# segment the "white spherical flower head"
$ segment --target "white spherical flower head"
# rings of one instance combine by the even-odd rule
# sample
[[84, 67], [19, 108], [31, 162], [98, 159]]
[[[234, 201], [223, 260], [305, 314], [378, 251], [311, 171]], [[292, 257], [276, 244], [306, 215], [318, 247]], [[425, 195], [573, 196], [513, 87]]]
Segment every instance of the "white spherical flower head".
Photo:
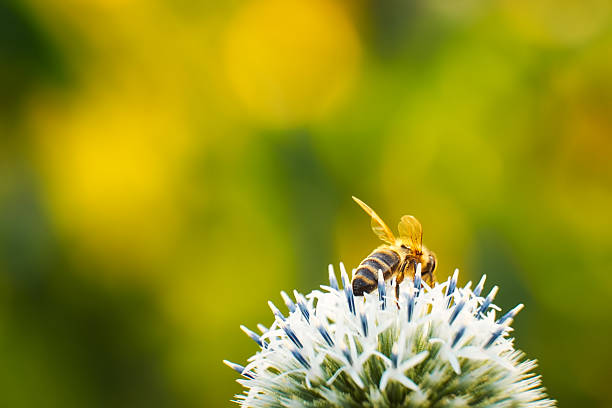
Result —
[[512, 320], [522, 308], [522, 303], [498, 318], [499, 308], [492, 303], [498, 288], [494, 286], [486, 296], [481, 296], [486, 276], [471, 290], [471, 282], [462, 288], [457, 287], [457, 270], [449, 280], [431, 288], [421, 280], [419, 264], [414, 280], [406, 280], [397, 286], [394, 280], [385, 283], [380, 272], [378, 290], [360, 297], [354, 297], [348, 276], [341, 263], [342, 290], [338, 285], [333, 268], [330, 264], [330, 284], [305, 296], [294, 291], [294, 301], [285, 292], [280, 293], [289, 310], [287, 317], [270, 302], [275, 319], [270, 329], [258, 324], [260, 335], [242, 326], [242, 330], [261, 347], [244, 366], [224, 361], [243, 376], [237, 381], [245, 387], [245, 394], [237, 395], [235, 401], [245, 407], [555, 407], [555, 401], [547, 398], [539, 377], [530, 371], [537, 365], [531, 360], [525, 360], [522, 353], [514, 348], [512, 338], [508, 336]]

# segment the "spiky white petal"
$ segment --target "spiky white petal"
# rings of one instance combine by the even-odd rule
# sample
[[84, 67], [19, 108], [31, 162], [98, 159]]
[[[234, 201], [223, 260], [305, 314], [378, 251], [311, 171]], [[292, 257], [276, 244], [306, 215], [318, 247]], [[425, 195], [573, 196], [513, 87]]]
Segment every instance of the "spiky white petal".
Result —
[[237, 395], [235, 401], [246, 407], [388, 407], [395, 406], [428, 407], [446, 406], [453, 407], [555, 407], [555, 402], [546, 397], [539, 377], [531, 373], [536, 362], [524, 359], [522, 352], [514, 349], [510, 324], [523, 305], [519, 305], [497, 320], [496, 313], [500, 309], [492, 303], [498, 290], [497, 285], [484, 297], [480, 296], [484, 286], [485, 276], [471, 291], [471, 282], [462, 288], [457, 287], [458, 271], [448, 280], [431, 288], [420, 279], [420, 264], [414, 280], [406, 280], [399, 285], [399, 298], [395, 297], [395, 281], [384, 282], [381, 275], [377, 290], [358, 298], [354, 297], [347, 272], [340, 264], [342, 290], [330, 265], [330, 284], [305, 296], [294, 290], [294, 301], [283, 291], [281, 296], [289, 311], [286, 317], [273, 303], [268, 302], [275, 317], [270, 329], [258, 324], [261, 336], [241, 325], [242, 330], [260, 346], [260, 350], [249, 359], [246, 367], [228, 362], [224, 362], [243, 376], [237, 381], [245, 387], [245, 394]]

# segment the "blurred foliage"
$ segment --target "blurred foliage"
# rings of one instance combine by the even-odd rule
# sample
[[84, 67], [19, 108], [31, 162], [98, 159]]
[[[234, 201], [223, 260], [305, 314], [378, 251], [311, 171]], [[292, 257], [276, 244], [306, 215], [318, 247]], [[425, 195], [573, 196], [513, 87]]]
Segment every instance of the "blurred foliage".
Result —
[[139, 0], [6, 0], [0, 4], [0, 350], [0, 407], [179, 407], [224, 406], [239, 387], [221, 359], [242, 361], [256, 348], [238, 329], [239, 324], [271, 323], [265, 300], [280, 301], [280, 289], [309, 291], [325, 281], [327, 264], [342, 261], [353, 267], [377, 244], [366, 217], [349, 198], [355, 194], [376, 209], [392, 226], [405, 213], [415, 214], [424, 224], [426, 243], [439, 255], [439, 280], [459, 266], [466, 280], [485, 273], [502, 288], [498, 301], [505, 308], [523, 301], [527, 307], [515, 323], [520, 348], [540, 360], [546, 387], [562, 406], [609, 406], [608, 377], [612, 354], [608, 346], [612, 323], [607, 297], [612, 290], [612, 119], [611, 5], [605, 0], [566, 1], [400, 0], [259, 0], [230, 2]]

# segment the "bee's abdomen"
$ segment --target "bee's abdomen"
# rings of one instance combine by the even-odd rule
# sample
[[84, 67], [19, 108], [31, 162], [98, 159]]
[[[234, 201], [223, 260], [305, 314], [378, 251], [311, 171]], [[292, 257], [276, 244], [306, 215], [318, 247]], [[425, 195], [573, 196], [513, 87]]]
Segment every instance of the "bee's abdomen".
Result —
[[381, 270], [385, 280], [391, 276], [399, 264], [400, 260], [399, 254], [395, 251], [389, 248], [379, 248], [373, 252], [365, 259], [359, 265], [355, 273], [352, 284], [354, 295], [359, 296], [372, 291], [377, 287], [378, 278], [378, 271]]

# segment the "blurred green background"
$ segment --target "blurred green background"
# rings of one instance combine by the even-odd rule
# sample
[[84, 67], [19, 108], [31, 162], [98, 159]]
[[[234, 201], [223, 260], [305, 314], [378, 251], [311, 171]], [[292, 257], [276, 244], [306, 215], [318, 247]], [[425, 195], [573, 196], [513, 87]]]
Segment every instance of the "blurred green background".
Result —
[[515, 324], [518, 346], [539, 360], [546, 387], [562, 406], [610, 406], [612, 255], [612, 7], [607, 0], [382, 0], [264, 0], [215, 2], [203, 0], [5, 0], [0, 3], [0, 391], [1, 407], [224, 407], [239, 390], [235, 373], [220, 363], [223, 358], [242, 363], [257, 348], [237, 327], [272, 323], [266, 300], [281, 304], [279, 290], [311, 291], [326, 280], [328, 264], [343, 261], [352, 268], [378, 243], [363, 212], [349, 198], [354, 194], [369, 203], [393, 228], [402, 214], [414, 214], [424, 223], [425, 243], [438, 254], [440, 281], [460, 267], [462, 284], [487, 272], [490, 283], [502, 286], [496, 303], [505, 308], [526, 303]]

